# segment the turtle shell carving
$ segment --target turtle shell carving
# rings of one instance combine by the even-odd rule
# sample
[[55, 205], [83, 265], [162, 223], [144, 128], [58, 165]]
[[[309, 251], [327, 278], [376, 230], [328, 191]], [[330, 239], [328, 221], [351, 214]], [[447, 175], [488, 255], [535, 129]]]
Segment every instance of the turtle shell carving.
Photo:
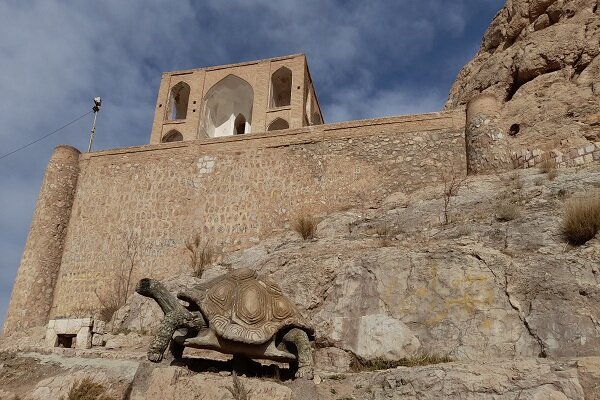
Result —
[[284, 296], [278, 285], [258, 275], [255, 271], [242, 267], [202, 285], [203, 290], [195, 290], [193, 296], [210, 326], [219, 336], [229, 340], [252, 344], [261, 344], [266, 342], [282, 329], [294, 327], [301, 328], [312, 336], [313, 330], [304, 319], [291, 301]]

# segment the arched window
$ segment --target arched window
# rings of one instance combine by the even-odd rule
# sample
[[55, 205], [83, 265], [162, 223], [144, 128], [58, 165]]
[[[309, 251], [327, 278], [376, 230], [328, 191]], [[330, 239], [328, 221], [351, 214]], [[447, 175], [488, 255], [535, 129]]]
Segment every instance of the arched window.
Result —
[[272, 121], [269, 125], [267, 129], [267, 131], [273, 131], [278, 130], [289, 129], [289, 125], [287, 121], [281, 118], [276, 118], [276, 119]]
[[270, 107], [276, 107], [289, 106], [291, 102], [292, 72], [286, 67], [281, 67], [271, 75], [271, 96]]
[[253, 89], [245, 80], [233, 75], [228, 75], [212, 87], [207, 93], [204, 99], [203, 114], [203, 129], [208, 137], [219, 137], [232, 135], [238, 133], [238, 127], [241, 129], [242, 124], [237, 124], [239, 117], [244, 118], [244, 129], [241, 133], [250, 133], [251, 129], [253, 101]]
[[237, 135], [243, 134], [245, 133], [246, 125], [246, 120], [243, 114], [238, 114], [238, 115], [235, 120], [234, 125], [234, 134]]
[[162, 141], [163, 143], [181, 141], [183, 140], [183, 137], [181, 133], [175, 130], [171, 130], [163, 137]]
[[190, 86], [184, 82], [180, 82], [173, 86], [170, 92], [169, 105], [167, 112], [167, 118], [171, 120], [181, 119], [185, 119], [187, 115], [187, 111], [190, 93]]

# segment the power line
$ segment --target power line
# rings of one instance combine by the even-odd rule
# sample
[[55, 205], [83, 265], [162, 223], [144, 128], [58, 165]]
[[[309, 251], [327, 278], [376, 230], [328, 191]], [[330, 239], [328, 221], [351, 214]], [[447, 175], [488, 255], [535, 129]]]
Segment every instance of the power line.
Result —
[[32, 145], [54, 134], [71, 125], [80, 120], [94, 111], [89, 111], [72, 121], [49, 133], [27, 144], [12, 151], [1, 156], [0, 155], [0, 160], [11, 155]]

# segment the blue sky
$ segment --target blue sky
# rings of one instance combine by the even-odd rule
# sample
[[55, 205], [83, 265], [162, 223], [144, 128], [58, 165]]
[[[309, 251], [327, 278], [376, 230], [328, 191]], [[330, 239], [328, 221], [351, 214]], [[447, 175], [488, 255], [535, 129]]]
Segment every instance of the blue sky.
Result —
[[[95, 149], [140, 145], [148, 142], [155, 103], [161, 72], [239, 62], [297, 53], [307, 53], [309, 65], [326, 122], [433, 111], [442, 109], [452, 83], [461, 67], [475, 55], [487, 27], [504, 0], [348, 0], [344, 1], [310, 0], [208, 0], [204, 1], [114, 0], [69, 2], [56, 0], [3, 0], [0, 4], [0, 122], [0, 156], [57, 128], [90, 110], [93, 96], [103, 96], [103, 108], [99, 116]], [[59, 144], [70, 144], [83, 151], [87, 148], [91, 115], [57, 134], [20, 152], [0, 160], [0, 325], [4, 317], [46, 164], [54, 147]]]

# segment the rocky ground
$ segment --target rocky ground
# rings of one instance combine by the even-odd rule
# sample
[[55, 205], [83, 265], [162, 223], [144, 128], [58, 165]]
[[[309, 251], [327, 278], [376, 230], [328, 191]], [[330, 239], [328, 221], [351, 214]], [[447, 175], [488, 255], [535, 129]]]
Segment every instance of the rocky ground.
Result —
[[[304, 240], [293, 230], [231, 255], [208, 268], [201, 280], [185, 275], [166, 283], [172, 291], [208, 280], [232, 268], [249, 267], [272, 277], [316, 326], [315, 358], [317, 378], [313, 381], [289, 380], [286, 370], [262, 368], [262, 378], [253, 377], [257, 370], [239, 371], [251, 399], [382, 399], [386, 398], [509, 399], [600, 399], [600, 287], [599, 280], [600, 239], [596, 237], [582, 246], [570, 246], [561, 233], [564, 205], [571, 197], [599, 195], [600, 168], [595, 164], [584, 168], [571, 168], [545, 173], [535, 169], [510, 172], [502, 175], [471, 177], [462, 183], [457, 195], [450, 198], [445, 222], [443, 184], [408, 195], [398, 192], [373, 208], [351, 209], [320, 218], [314, 239]], [[216, 357], [213, 362], [199, 360], [215, 355], [188, 352], [186, 362], [165, 361], [159, 366], [145, 362], [145, 350], [162, 315], [155, 303], [135, 294], [115, 316], [115, 334], [106, 336], [106, 346], [89, 350], [42, 349], [43, 328], [1, 340], [0, 399], [15, 394], [27, 399], [58, 398], [85, 375], [102, 382], [115, 398], [150, 399], [234, 398], [225, 387], [234, 387], [228, 357]], [[371, 372], [356, 360], [389, 361], [425, 357], [449, 358], [452, 362]]]

